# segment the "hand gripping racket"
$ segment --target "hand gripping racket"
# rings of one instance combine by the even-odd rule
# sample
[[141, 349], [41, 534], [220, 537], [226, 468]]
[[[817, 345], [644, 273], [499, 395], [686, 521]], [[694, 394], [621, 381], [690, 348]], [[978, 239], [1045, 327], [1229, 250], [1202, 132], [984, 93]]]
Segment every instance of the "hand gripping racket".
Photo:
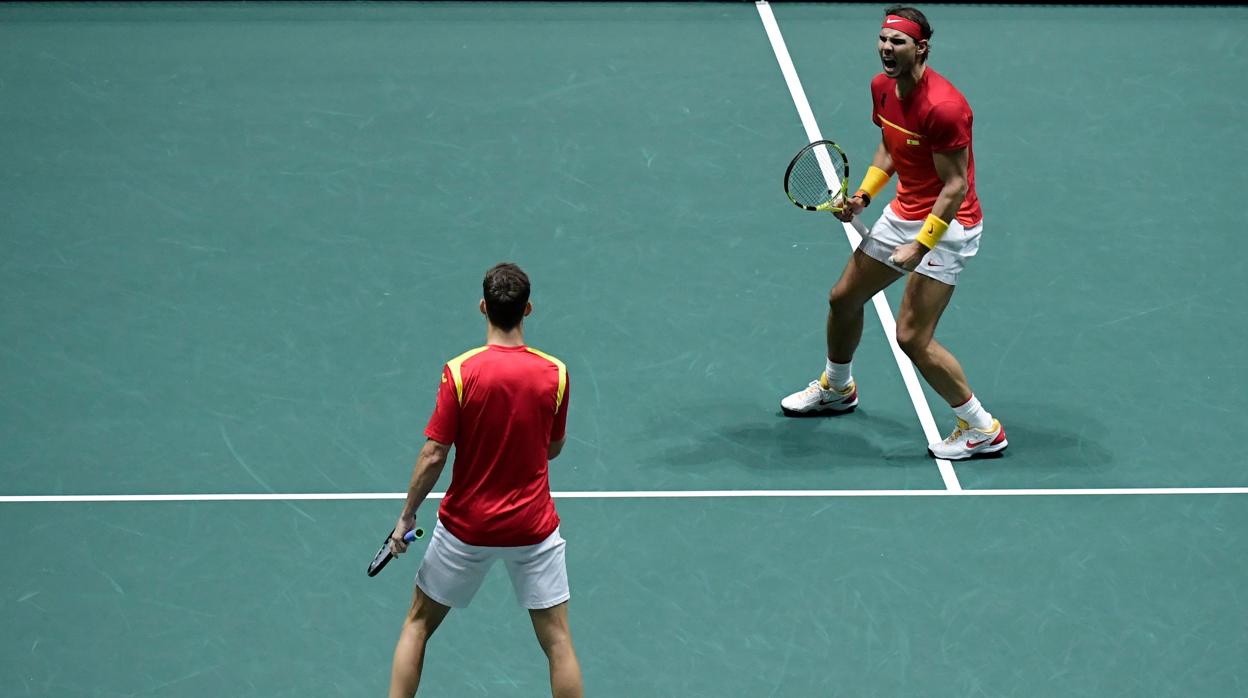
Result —
[[823, 212], [838, 212], [843, 210], [843, 203], [846, 198], [849, 169], [848, 160], [845, 154], [836, 143], [825, 139], [808, 144], [793, 158], [786, 171], [784, 179], [785, 192], [794, 204], [805, 210]]
[[[390, 546], [390, 538], [388, 535], [380, 549], [369, 565], [367, 572], [369, 577], [377, 575], [394, 556]], [[410, 542], [424, 537], [424, 530], [419, 527], [407, 532], [403, 537], [405, 541]]]

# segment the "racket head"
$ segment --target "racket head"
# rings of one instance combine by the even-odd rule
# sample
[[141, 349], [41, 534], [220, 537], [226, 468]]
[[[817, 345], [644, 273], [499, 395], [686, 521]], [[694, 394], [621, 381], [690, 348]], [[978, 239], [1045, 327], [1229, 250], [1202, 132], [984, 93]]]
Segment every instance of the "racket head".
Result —
[[[381, 547], [370, 563], [368, 567], [367, 573], [369, 577], [376, 576], [394, 557], [390, 542], [390, 536], [386, 536]], [[425, 531], [421, 528], [416, 528], [407, 532], [404, 536], [404, 540], [411, 542], [415, 540], [423, 538]]]
[[849, 169], [848, 159], [843, 150], [834, 142], [827, 140], [820, 140], [807, 145], [796, 154], [785, 171], [784, 188], [789, 200], [800, 208], [810, 211], [838, 212], [844, 209], [841, 203], [846, 197]]
[[369, 577], [374, 577], [380, 572], [393, 557], [389, 542], [389, 537], [387, 537], [382, 546], [370, 563], [368, 567], [367, 573]]

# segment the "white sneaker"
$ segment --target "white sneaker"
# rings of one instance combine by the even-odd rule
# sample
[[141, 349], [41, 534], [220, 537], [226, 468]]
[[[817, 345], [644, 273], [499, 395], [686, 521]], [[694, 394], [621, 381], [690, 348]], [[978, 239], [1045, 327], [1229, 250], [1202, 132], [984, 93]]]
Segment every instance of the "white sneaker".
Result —
[[955, 430], [944, 441], [929, 444], [928, 452], [932, 457], [950, 460], [961, 460], [980, 457], [994, 457], [1007, 448], [1008, 442], [1003, 428], [999, 420], [994, 419], [990, 428], [986, 430], [971, 428], [968, 423], [959, 418]]
[[825, 371], [817, 380], [813, 381], [803, 390], [785, 397], [781, 403], [782, 411], [789, 416], [798, 416], [823, 412], [831, 412], [842, 413], [851, 411], [858, 405], [858, 396], [855, 382], [851, 381], [843, 390], [835, 390], [828, 384]]

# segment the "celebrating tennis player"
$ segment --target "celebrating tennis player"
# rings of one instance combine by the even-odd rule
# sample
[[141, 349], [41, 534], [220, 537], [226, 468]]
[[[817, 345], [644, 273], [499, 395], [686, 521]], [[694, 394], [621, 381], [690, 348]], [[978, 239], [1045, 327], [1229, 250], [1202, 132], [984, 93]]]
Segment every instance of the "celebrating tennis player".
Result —
[[406, 501], [389, 542], [397, 555], [407, 550], [403, 535], [415, 527], [415, 512], [440, 477], [452, 443], [457, 449], [450, 484], [440, 506], [439, 517], [417, 574], [413, 600], [394, 653], [389, 697], [411, 698], [419, 685], [426, 643], [452, 608], [467, 607], [496, 559], [505, 562], [518, 602], [528, 610], [539, 642], [548, 659], [552, 694], [557, 698], [578, 698], [583, 695], [581, 671], [572, 643], [568, 620], [569, 587], [565, 563], [565, 542], [559, 531], [559, 521], [549, 489], [548, 462], [558, 456], [564, 444], [569, 400], [568, 376], [564, 363], [524, 344], [523, 319], [531, 313], [529, 278], [517, 265], [506, 263], [491, 268], [485, 275], [479, 310], [487, 319], [486, 345], [459, 355], [444, 366], [434, 412], [425, 430], [427, 439], [415, 466]]
[[948, 80], [927, 65], [932, 30], [925, 16], [917, 9], [898, 6], [887, 9], [878, 37], [878, 52], [884, 70], [871, 81], [872, 121], [882, 129], [882, 140], [860, 186], [836, 216], [847, 223], [871, 204], [895, 172], [898, 178], [896, 198], [882, 208], [881, 216], [850, 260], [830, 293], [826, 330], [827, 358], [824, 372], [805, 389], [782, 399], [782, 410], [790, 416], [815, 412], [846, 412], [858, 405], [858, 391], [852, 375], [852, 359], [862, 334], [865, 302], [910, 271], [897, 321], [897, 342], [933, 389], [949, 403], [957, 418], [957, 426], [946, 440], [928, 445], [929, 454], [952, 461], [1000, 453], [1008, 444], [1003, 426], [980, 404], [956, 358], [933, 338], [936, 326], [952, 295], [964, 266], [978, 251], [983, 227], [980, 203], [976, 193], [972, 137], [973, 114], [965, 98]]

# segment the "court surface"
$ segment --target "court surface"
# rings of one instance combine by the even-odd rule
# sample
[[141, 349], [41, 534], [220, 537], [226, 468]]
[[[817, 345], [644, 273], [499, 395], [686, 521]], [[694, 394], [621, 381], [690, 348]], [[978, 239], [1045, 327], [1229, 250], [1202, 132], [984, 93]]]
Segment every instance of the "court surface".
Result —
[[[782, 170], [814, 129], [846, 146], [856, 181], [878, 141], [867, 93], [882, 5], [477, 4], [1, 6], [0, 21], [0, 533], [0, 696], [381, 696], [418, 559], [409, 555], [369, 580], [363, 570], [397, 513], [444, 361], [484, 340], [476, 305], [483, 270], [503, 259], [521, 263], [535, 283], [528, 343], [563, 358], [572, 376], [570, 442], [550, 471], [569, 551], [573, 629], [590, 696], [1224, 696], [1248, 694], [1248, 478], [1244, 474], [1248, 276], [1241, 269], [1245, 93], [1233, 81], [1248, 70], [1248, 13], [1239, 8], [932, 7], [933, 65], [965, 93], [975, 112], [975, 154], [986, 236], [938, 330], [1013, 444], [1004, 459], [943, 466], [925, 456], [924, 413], [946, 434], [953, 419], [934, 392], [909, 389], [872, 306], [855, 366], [863, 406], [845, 418], [783, 419], [777, 402], [821, 370], [827, 292], [851, 250], [838, 222], [793, 208], [781, 191]], [[454, 612], [430, 645], [422, 696], [546, 695], [545, 661], [500, 569], [467, 610]], [[786, 81], [777, 35], [802, 82]]]

